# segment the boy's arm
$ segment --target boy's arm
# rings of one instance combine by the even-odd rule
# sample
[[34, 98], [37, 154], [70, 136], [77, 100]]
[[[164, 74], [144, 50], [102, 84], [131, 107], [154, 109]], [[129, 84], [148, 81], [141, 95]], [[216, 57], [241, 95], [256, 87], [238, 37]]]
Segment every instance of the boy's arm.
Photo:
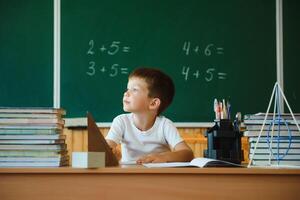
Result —
[[121, 158], [121, 153], [119, 149], [116, 147], [118, 146], [117, 143], [116, 144], [113, 140], [107, 139], [106, 140], [107, 142], [110, 147], [115, 155], [116, 155], [117, 159], [120, 160]]
[[117, 143], [112, 140], [108, 139], [106, 139], [106, 141], [110, 147], [111, 148], [113, 149], [117, 147]]
[[156, 154], [150, 154], [140, 158], [137, 161], [138, 164], [147, 163], [151, 163], [151, 162], [155, 163], [166, 162], [190, 162], [194, 157], [193, 153], [189, 146], [183, 141], [182, 141], [175, 146], [173, 151], [160, 153]]

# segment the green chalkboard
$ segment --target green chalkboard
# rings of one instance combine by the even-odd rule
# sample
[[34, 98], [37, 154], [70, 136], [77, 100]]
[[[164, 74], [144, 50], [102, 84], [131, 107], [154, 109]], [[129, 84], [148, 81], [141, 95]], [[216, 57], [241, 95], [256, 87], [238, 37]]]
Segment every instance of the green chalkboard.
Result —
[[39, 106], [48, 107], [53, 105], [53, 60], [53, 0], [44, 1], [36, 0], [28, 0], [24, 1], [14, 0], [1, 0], [0, 3], [0, 106], [12, 106], [16, 107], [27, 106]]
[[95, 0], [84, 1], [78, 0], [64, 0], [61, 5], [62, 11], [62, 57], [61, 97], [62, 105], [68, 112], [67, 116], [72, 117], [84, 116], [87, 110], [93, 113], [97, 121], [105, 121], [110, 122], [114, 117], [122, 112], [122, 100], [123, 92], [126, 88], [128, 74], [135, 68], [141, 66], [159, 67], [174, 79], [176, 88], [176, 94], [174, 102], [164, 114], [176, 122], [193, 122], [210, 121], [214, 120], [213, 105], [214, 98], [224, 99], [230, 99], [232, 106], [233, 113], [240, 111], [244, 114], [265, 111], [276, 79], [276, 45], [275, 0], [254, 0], [250, 1], [238, 0], [225, 1], [221, 0], [162, 0], [145, 1], [131, 0], [126, 1], [120, 0], [101, 1]]
[[[300, 25], [299, 27], [300, 13], [299, 11], [300, 7], [300, 1], [294, 0], [283, 1], [283, 26], [284, 32], [283, 36], [284, 52], [284, 90], [289, 103], [291, 107], [293, 112], [300, 112], [300, 105], [299, 101], [300, 97], [299, 76], [300, 72], [299, 59], [300, 45], [299, 47], [300, 41]], [[288, 111], [288, 108], [286, 106], [285, 111]]]

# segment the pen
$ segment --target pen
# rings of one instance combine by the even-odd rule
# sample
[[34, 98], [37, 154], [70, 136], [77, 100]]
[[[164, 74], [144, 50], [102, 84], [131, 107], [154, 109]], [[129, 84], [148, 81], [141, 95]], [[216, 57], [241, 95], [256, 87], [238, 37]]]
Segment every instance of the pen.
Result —
[[218, 101], [215, 97], [214, 101], [214, 105], [215, 119], [218, 120], [219, 118], [219, 108]]
[[227, 101], [227, 118], [230, 119], [231, 119], [231, 105], [229, 101]]
[[224, 119], [223, 107], [222, 102], [219, 102], [220, 118], [220, 119]]
[[218, 118], [220, 121], [221, 117], [221, 110], [222, 110], [220, 102], [218, 100]]
[[226, 103], [224, 99], [223, 100], [223, 119], [227, 119], [227, 112]]
[[242, 113], [238, 112], [235, 117], [235, 122], [234, 123], [235, 129], [239, 131], [240, 127], [238, 126], [240, 126], [241, 118], [241, 114]]

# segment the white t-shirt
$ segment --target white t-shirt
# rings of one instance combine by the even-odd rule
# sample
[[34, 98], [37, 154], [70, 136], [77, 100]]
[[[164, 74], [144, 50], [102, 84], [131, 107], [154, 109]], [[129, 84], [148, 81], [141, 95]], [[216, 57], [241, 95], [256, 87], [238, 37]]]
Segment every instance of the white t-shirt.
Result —
[[113, 121], [110, 130], [105, 138], [113, 141], [118, 144], [121, 143], [122, 159], [121, 161], [124, 162], [136, 161], [140, 157], [150, 153], [157, 153], [161, 152], [170, 151], [170, 148], [174, 148], [177, 144], [183, 140], [180, 136], [178, 131], [170, 120], [162, 116], [157, 117], [154, 124], [150, 129], [146, 131], [142, 131], [137, 128], [134, 124], [133, 119], [133, 114], [122, 114], [116, 117]]

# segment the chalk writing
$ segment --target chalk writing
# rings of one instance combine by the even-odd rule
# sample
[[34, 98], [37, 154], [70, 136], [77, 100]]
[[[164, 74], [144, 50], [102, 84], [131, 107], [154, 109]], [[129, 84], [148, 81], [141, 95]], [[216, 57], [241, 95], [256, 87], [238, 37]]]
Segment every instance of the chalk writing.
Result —
[[[188, 64], [189, 60], [189, 56], [201, 56], [201, 59], [205, 60], [205, 64], [201, 64], [201, 60], [199, 63], [200, 67], [193, 67], [186, 65], [182, 66], [181, 73], [185, 81], [187, 81], [190, 79], [194, 79], [201, 80], [207, 83], [214, 81], [223, 80], [227, 80], [227, 74], [224, 70], [220, 71], [217, 69], [221, 67], [220, 64], [214, 64], [219, 58], [223, 58], [224, 52], [224, 47], [213, 43], [208, 43], [200, 45], [195, 42], [191, 43], [193, 42], [187, 40], [183, 44], [181, 49], [183, 53], [184, 59]], [[195, 57], [192, 58], [195, 59]]]
[[97, 57], [101, 55], [114, 56], [118, 54], [122, 53], [126, 54], [131, 53], [131, 48], [129, 45], [125, 45], [120, 41], [116, 40], [112, 41], [107, 44], [101, 44], [98, 46], [95, 41], [92, 38], [88, 43], [88, 48], [86, 53], [89, 59], [87, 68], [86, 75], [90, 76], [94, 76], [98, 74], [105, 74], [108, 76], [113, 78], [118, 76], [119, 75], [127, 75], [129, 72], [129, 68], [121, 65], [120, 63], [111, 63], [113, 64], [107, 66], [102, 64], [99, 62], [96, 63]]
[[195, 44], [197, 45], [191, 45], [193, 44], [189, 41], [184, 41], [182, 49], [183, 51], [186, 56], [193, 54], [191, 53], [198, 55], [213, 56], [211, 55], [218, 54], [216, 55], [224, 54], [224, 47], [220, 47], [215, 45], [215, 44], [210, 43], [210, 44], [199, 46], [201, 45]]
[[128, 67], [120, 66], [120, 64], [115, 63], [110, 66], [106, 66], [100, 65], [102, 66], [96, 66], [95, 62], [91, 61], [87, 72], [85, 73], [89, 76], [93, 76], [97, 74], [96, 73], [106, 74], [110, 77], [115, 77], [119, 75], [119, 74], [124, 75], [128, 75], [129, 71], [129, 69]]
[[216, 68], [212, 67], [201, 69], [197, 69], [191, 70], [191, 67], [189, 66], [183, 66], [181, 72], [183, 76], [185, 81], [189, 81], [187, 80], [191, 77], [195, 79], [200, 79], [205, 81], [206, 82], [210, 82], [214, 80], [215, 79], [221, 80], [225, 80], [227, 77], [227, 73], [221, 72], [217, 72]]
[[88, 43], [88, 50], [86, 54], [89, 55], [94, 55], [98, 53], [104, 53], [111, 56], [115, 55], [119, 53], [129, 53], [131, 49], [131, 47], [127, 45], [123, 45], [121, 41], [113, 41], [108, 44], [101, 44], [98, 48], [94, 40], [90, 40]]

